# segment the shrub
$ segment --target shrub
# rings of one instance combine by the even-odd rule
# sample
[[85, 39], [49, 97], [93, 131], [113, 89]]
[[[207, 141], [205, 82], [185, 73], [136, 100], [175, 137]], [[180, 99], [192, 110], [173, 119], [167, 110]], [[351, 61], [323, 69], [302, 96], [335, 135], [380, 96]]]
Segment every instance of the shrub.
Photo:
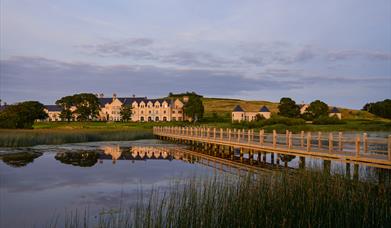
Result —
[[322, 116], [318, 118], [313, 121], [313, 124], [320, 125], [325, 125], [340, 124], [344, 124], [346, 123], [335, 116], [331, 117], [327, 116]]

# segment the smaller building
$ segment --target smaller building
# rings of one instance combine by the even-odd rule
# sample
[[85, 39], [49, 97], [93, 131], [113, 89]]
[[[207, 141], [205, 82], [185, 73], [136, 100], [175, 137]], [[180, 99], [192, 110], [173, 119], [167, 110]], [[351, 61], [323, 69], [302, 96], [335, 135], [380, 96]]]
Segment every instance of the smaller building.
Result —
[[338, 108], [334, 107], [333, 108], [330, 112], [329, 115], [329, 117], [334, 117], [335, 115], [338, 119], [342, 119], [342, 114]]
[[49, 121], [61, 121], [60, 115], [61, 113], [61, 107], [57, 105], [45, 105], [44, 111], [47, 113], [48, 117], [46, 120]]
[[300, 105], [299, 104], [300, 110], [300, 114], [302, 115], [306, 112], [309, 107], [309, 104], [304, 104], [304, 103]]
[[250, 112], [243, 110], [243, 108], [239, 105], [238, 105], [233, 109], [232, 114], [232, 120], [233, 122], [238, 121], [236, 122], [249, 121], [253, 121], [257, 120], [257, 116], [260, 116], [266, 119], [268, 119], [271, 117], [271, 113], [269, 109], [265, 106], [262, 106], [259, 110], [258, 112]]

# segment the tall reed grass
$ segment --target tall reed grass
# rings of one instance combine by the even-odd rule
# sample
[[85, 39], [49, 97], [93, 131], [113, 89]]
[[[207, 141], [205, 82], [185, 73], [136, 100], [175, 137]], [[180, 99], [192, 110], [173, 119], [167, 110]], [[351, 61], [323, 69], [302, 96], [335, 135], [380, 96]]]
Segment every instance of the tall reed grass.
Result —
[[[151, 192], [147, 198], [140, 197], [137, 204], [127, 209], [121, 209], [115, 213], [102, 214], [96, 227], [391, 227], [391, 188], [387, 185], [359, 182], [342, 177], [304, 171], [294, 176], [285, 172], [261, 177], [248, 176], [240, 179], [224, 178], [216, 178], [204, 180], [198, 179], [193, 179], [173, 185], [169, 191], [162, 192], [157, 189]], [[75, 216], [65, 224], [72, 224], [72, 227], [81, 227], [86, 219], [79, 219]]]
[[67, 130], [57, 129], [35, 129], [33, 130], [0, 130], [0, 147], [15, 147], [30, 146], [48, 144], [53, 144], [74, 143], [78, 142], [101, 141], [113, 141], [128, 140], [147, 139], [154, 138], [151, 130], [142, 129], [116, 130], [112, 130], [104, 129], [106, 130], [80, 129]]

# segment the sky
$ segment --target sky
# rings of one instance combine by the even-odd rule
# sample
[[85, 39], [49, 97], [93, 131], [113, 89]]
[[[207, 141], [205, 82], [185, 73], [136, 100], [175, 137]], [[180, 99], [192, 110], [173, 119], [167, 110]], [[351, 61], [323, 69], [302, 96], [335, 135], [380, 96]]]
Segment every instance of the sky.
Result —
[[147, 96], [152, 98], [165, 96], [170, 92], [194, 91], [207, 97], [220, 97], [258, 100], [279, 101], [281, 97], [291, 97], [298, 103], [308, 103], [318, 98], [332, 106], [360, 109], [365, 103], [391, 98], [391, 1], [387, 0], [284, 0], [141, 0], [97, 0], [93, 1], [73, 0], [56, 1], [52, 0], [0, 0], [0, 100], [11, 103], [27, 100], [37, 100], [45, 104], [52, 104], [63, 96], [82, 92], [103, 93], [110, 98], [114, 92], [119, 96]]

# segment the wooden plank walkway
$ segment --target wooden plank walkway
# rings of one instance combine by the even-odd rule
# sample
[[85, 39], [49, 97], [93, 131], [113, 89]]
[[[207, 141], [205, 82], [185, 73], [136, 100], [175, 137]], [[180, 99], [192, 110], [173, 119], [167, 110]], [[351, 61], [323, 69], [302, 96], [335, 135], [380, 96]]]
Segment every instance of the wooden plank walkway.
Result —
[[287, 130], [285, 134], [278, 134], [274, 131], [268, 134], [261, 130], [256, 133], [252, 130], [238, 129], [195, 128], [193, 127], [154, 127], [153, 132], [156, 136], [181, 141], [192, 142], [241, 148], [253, 150], [307, 157], [314, 157], [329, 160], [337, 160], [349, 163], [357, 163], [375, 167], [391, 169], [391, 135], [387, 138], [369, 138], [365, 132], [363, 135], [356, 135], [354, 138], [345, 136], [341, 133], [326, 133], [318, 132], [314, 134], [310, 132], [297, 134], [293, 134]]

